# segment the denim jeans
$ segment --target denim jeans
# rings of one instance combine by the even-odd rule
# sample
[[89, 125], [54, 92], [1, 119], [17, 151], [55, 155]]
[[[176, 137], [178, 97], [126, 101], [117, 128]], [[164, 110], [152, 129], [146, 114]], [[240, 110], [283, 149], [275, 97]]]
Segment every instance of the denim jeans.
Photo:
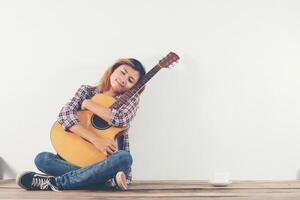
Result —
[[43, 152], [38, 154], [35, 159], [35, 163], [37, 168], [44, 173], [55, 177], [56, 184], [60, 190], [71, 189], [78, 189], [85, 188], [89, 186], [98, 186], [100, 187], [104, 185], [106, 181], [114, 177], [114, 176], [118, 171], [122, 171], [126, 173], [130, 169], [132, 162], [132, 158], [129, 152], [122, 150], [120, 150], [115, 152], [111, 155], [105, 160], [98, 163], [93, 164], [83, 168], [74, 165], [62, 159], [58, 155], [48, 152]]

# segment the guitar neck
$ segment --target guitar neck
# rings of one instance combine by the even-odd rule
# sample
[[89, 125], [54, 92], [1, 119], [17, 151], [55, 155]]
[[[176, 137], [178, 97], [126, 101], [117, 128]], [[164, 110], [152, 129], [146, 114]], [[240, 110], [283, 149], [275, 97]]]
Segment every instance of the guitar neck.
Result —
[[141, 90], [144, 86], [161, 68], [159, 64], [155, 66], [154, 66], [136, 85], [129, 90], [123, 94], [121, 96], [111, 107], [112, 108], [118, 109], [128, 100]]

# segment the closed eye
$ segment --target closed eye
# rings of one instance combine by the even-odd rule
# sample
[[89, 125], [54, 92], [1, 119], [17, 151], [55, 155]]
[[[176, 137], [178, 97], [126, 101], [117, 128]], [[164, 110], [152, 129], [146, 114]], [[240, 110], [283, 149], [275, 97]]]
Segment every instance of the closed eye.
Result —
[[133, 79], [129, 79], [129, 82], [132, 83], [134, 82]]

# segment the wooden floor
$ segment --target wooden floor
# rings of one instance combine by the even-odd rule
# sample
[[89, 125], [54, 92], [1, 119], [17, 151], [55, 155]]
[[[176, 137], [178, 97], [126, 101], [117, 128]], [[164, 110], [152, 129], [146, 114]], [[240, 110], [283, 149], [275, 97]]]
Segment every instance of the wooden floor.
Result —
[[14, 200], [33, 199], [45, 200], [52, 199], [71, 199], [69, 200], [84, 199], [90, 200], [97, 199], [103, 199], [107, 200], [118, 199], [126, 200], [133, 199], [187, 199], [214, 200], [244, 200], [248, 199], [261, 200], [287, 200], [291, 199], [300, 200], [300, 181], [234, 181], [230, 186], [224, 187], [216, 187], [212, 186], [205, 181], [136, 181], [131, 184], [129, 190], [124, 192], [106, 191], [98, 191], [76, 190], [59, 192], [45, 191], [26, 191], [20, 188], [15, 184], [15, 180], [0, 180], [0, 199], [10, 199]]

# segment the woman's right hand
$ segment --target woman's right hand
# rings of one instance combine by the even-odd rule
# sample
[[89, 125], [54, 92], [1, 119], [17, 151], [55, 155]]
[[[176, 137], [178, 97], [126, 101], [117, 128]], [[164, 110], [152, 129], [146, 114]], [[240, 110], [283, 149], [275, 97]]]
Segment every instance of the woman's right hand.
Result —
[[102, 138], [97, 136], [93, 139], [92, 143], [96, 148], [106, 156], [110, 155], [117, 150], [116, 146], [115, 141], [110, 138]]

